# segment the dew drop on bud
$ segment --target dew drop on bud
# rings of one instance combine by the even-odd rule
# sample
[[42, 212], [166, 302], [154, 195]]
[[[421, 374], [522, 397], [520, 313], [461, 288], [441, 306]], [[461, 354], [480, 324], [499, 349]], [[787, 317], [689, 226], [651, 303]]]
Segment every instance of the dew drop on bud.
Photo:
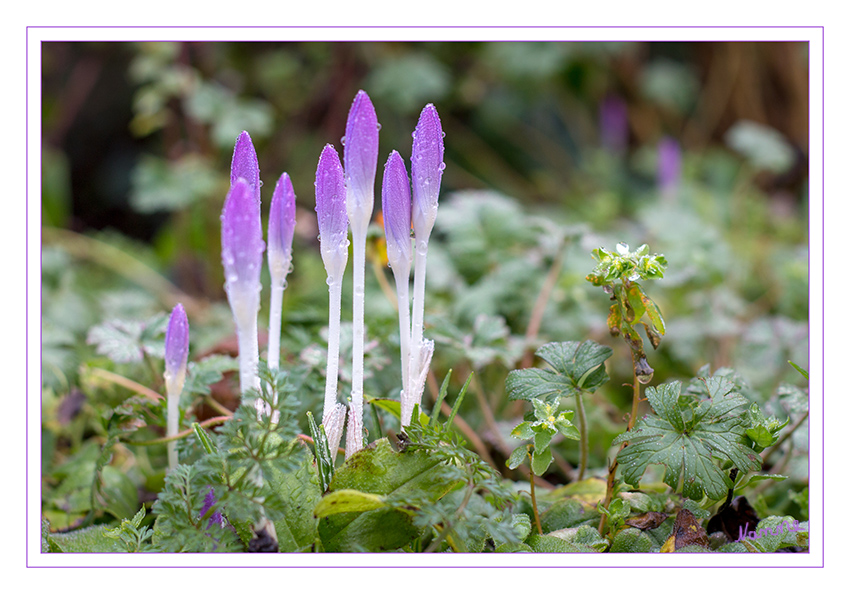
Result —
[[341, 139], [341, 144], [344, 146], [346, 142], [346, 138], [344, 135]]
[[376, 128], [379, 132], [381, 129], [382, 125], [379, 123], [377, 123]]

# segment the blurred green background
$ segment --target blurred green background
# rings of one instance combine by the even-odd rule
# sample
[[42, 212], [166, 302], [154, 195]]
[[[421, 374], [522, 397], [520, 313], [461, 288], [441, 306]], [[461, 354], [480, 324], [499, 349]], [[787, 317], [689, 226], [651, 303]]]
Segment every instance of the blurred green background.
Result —
[[[192, 334], [191, 360], [234, 352], [235, 340], [222, 286], [219, 216], [229, 181], [229, 165], [235, 139], [242, 129], [251, 133], [259, 156], [265, 214], [275, 180], [286, 170], [293, 180], [298, 206], [293, 272], [284, 299], [284, 355], [289, 365], [307, 367], [314, 391], [302, 396], [303, 409], [318, 411], [323, 380], [327, 294], [318, 248], [312, 183], [320, 149], [329, 141], [339, 149], [349, 107], [358, 88], [368, 91], [382, 125], [375, 212], [379, 211], [382, 164], [393, 148], [409, 160], [412, 130], [424, 104], [435, 103], [445, 131], [446, 161], [439, 212], [429, 255], [426, 335], [436, 341], [433, 385], [452, 368], [454, 390], [475, 370], [474, 397], [467, 399], [460, 417], [481, 440], [476, 449], [498, 464], [510, 449], [509, 429], [522, 411], [504, 397], [504, 379], [509, 369], [534, 364], [533, 349], [548, 341], [595, 339], [616, 349], [608, 367], [613, 380], [597, 394], [590, 415], [594, 463], [600, 466], [630, 397], [631, 362], [626, 347], [606, 333], [607, 297], [583, 279], [593, 266], [590, 249], [646, 243], [670, 262], [665, 279], [645, 284], [666, 318], [668, 331], [657, 352], [649, 353], [656, 383], [693, 375], [705, 365], [734, 367], [769, 413], [785, 414], [775, 395], [805, 384], [786, 360], [808, 367], [808, 60], [806, 43], [50, 43], [43, 43], [43, 376], [46, 418], [57, 419], [70, 394], [117, 403], [128, 392], [95, 381], [91, 369], [103, 367], [156, 389], [162, 383], [157, 363], [164, 315], [179, 300], [187, 308]], [[367, 394], [393, 398], [400, 385], [397, 326], [389, 270], [381, 266], [380, 224], [376, 222], [370, 248], [373, 270], [367, 284]], [[566, 445], [554, 471], [568, 478], [576, 453]], [[233, 397], [232, 383], [213, 393], [223, 404]], [[259, 327], [267, 324], [267, 275]], [[376, 413], [369, 432], [382, 432], [383, 417]], [[350, 280], [342, 315], [350, 320]], [[795, 476], [808, 476], [804, 456]]]

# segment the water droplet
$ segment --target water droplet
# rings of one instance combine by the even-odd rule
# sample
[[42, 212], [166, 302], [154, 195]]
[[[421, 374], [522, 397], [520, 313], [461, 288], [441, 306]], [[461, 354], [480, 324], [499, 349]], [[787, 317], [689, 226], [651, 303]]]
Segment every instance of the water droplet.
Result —
[[648, 384], [652, 379], [654, 371], [652, 367], [648, 363], [644, 356], [635, 363], [635, 371], [638, 381], [643, 384]]
[[346, 142], [346, 138], [344, 135], [341, 139], [341, 144], [344, 146]]
[[445, 138], [446, 134], [444, 130], [441, 134], [441, 137], [444, 138]]
[[319, 235], [321, 234], [317, 235], [317, 239], [320, 243], [322, 240], [321, 235]]
[[326, 280], [326, 283], [330, 286], [335, 284], [335, 280], [332, 276], [328, 276]]
[[287, 273], [291, 273], [294, 269], [294, 266], [291, 262], [287, 268]]
[[440, 171], [444, 171], [446, 167], [446, 164], [443, 162], [441, 162], [438, 168]]
[[380, 131], [382, 127], [383, 126], [379, 123], [377, 123], [376, 127], [378, 131]]
[[281, 287], [284, 291], [288, 286], [288, 285], [287, 281], [283, 281]]
[[261, 180], [259, 180], [259, 187], [262, 187], [263, 185], [263, 181]]

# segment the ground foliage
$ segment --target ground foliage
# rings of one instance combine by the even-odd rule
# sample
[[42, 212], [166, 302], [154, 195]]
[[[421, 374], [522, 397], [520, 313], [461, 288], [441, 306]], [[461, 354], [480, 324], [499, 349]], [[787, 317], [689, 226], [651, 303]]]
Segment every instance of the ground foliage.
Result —
[[[237, 44], [127, 44], [108, 58], [94, 45], [46, 49], [44, 242], [42, 254], [42, 550], [54, 552], [245, 551], [264, 546], [256, 527], [271, 523], [279, 551], [633, 552], [806, 550], [808, 531], [808, 376], [808, 305], [805, 184], [793, 184], [800, 136], [787, 129], [730, 124], [728, 137], [711, 133], [686, 143], [675, 190], [662, 193], [655, 176], [660, 133], [697, 114], [701, 93], [693, 62], [656, 46], [641, 65], [640, 85], [596, 89], [596, 81], [626, 76], [616, 65], [636, 51], [631, 44], [428, 44], [359, 46], [349, 56], [332, 44], [250, 48]], [[434, 101], [444, 115], [448, 166], [429, 258], [425, 334], [437, 344], [423, 410], [404, 433], [398, 430], [398, 333], [379, 225], [374, 224], [368, 245], [366, 379], [368, 448], [342, 462], [306, 415], [320, 409], [327, 344], [327, 289], [311, 223], [311, 173], [327, 128], [345, 116], [322, 92], [335, 72], [349, 72], [347, 58], [368, 67], [368, 76], [344, 81], [344, 86], [368, 88], [383, 119], [382, 137], [402, 138], [421, 103]], [[260, 397], [281, 414], [279, 424], [258, 420], [254, 407], [239, 404], [232, 319], [222, 298], [217, 226], [232, 141], [242, 129], [251, 130], [270, 172], [286, 167], [295, 181], [301, 222], [285, 302], [281, 371], [265, 371]], [[141, 153], [131, 159], [114, 228], [93, 221], [80, 233], [82, 185], [67, 172], [76, 159], [61, 128], [61, 77], [51, 70], [75, 53], [129, 68], [130, 130]], [[162, 363], [166, 313], [178, 301], [185, 304], [191, 327], [190, 365], [181, 403], [180, 466], [166, 476]], [[620, 243], [650, 246], [665, 258], [663, 279], [643, 260], [645, 279], [625, 287], [616, 312], [600, 287], [631, 271], [600, 268]], [[594, 124], [601, 99], [620, 88], [642, 89], [624, 98], [634, 116], [625, 147], [607, 145]], [[624, 333], [658, 347], [645, 354], [655, 370], [631, 432], [627, 427], [635, 359], [621, 340]], [[342, 392], [350, 388], [351, 326], [344, 321], [340, 352]], [[608, 502], [606, 481], [611, 459], [620, 463]], [[743, 528], [774, 532], [735, 542]], [[68, 133], [79, 133], [83, 112]]]

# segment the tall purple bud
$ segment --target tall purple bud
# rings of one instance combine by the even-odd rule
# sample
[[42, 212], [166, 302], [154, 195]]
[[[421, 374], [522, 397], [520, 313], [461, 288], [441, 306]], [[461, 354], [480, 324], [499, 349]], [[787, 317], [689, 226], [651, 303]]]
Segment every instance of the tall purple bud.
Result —
[[344, 164], [347, 193], [347, 211], [352, 233], [353, 259], [352, 376], [351, 412], [348, 416], [349, 433], [346, 443], [346, 457], [362, 447], [362, 439], [356, 427], [362, 424], [365, 332], [365, 266], [366, 236], [373, 209], [379, 138], [379, 126], [374, 108], [366, 92], [360, 90], [355, 97], [348, 115], [344, 141]]
[[438, 200], [443, 170], [445, 170], [443, 133], [438, 113], [433, 104], [428, 104], [422, 111], [413, 136], [411, 171], [412, 177], [412, 216], [417, 244], [422, 240], [427, 241], [435, 221], [438, 207]]
[[257, 377], [258, 353], [257, 330], [257, 319], [260, 303], [262, 257], [265, 247], [262, 237], [260, 217], [260, 206], [249, 183], [243, 178], [239, 178], [234, 183], [225, 201], [221, 217], [222, 262], [225, 274], [225, 288], [235, 320], [239, 345], [240, 375], [240, 389], [244, 393], [247, 389], [259, 387]]
[[[177, 435], [179, 428], [179, 400], [185, 380], [189, 346], [189, 327], [187, 317], [183, 305], [178, 303], [172, 311], [166, 331], [165, 342], [165, 370], [164, 377], [166, 382], [167, 402], [167, 437], [172, 437]], [[171, 441], [167, 444], [169, 469], [176, 467], [178, 463], [176, 448], [176, 442]]]
[[247, 181], [258, 204], [260, 203], [260, 189], [261, 185], [259, 167], [256, 152], [249, 134], [244, 130], [237, 139], [234, 150], [231, 166], [231, 187], [241, 178]]
[[273, 194], [270, 208], [268, 232], [268, 259], [271, 276], [283, 282], [290, 269], [292, 258], [292, 247], [295, 225], [295, 193], [288, 173], [283, 173], [277, 183]]
[[658, 148], [657, 181], [662, 197], [668, 200], [672, 200], [679, 188], [681, 177], [681, 151], [677, 141], [669, 137], [664, 137], [660, 142]]
[[346, 191], [343, 172], [338, 154], [332, 145], [328, 144], [322, 151], [317, 168], [315, 185], [316, 207], [322, 258], [327, 272], [327, 282], [329, 289], [329, 322], [326, 384], [323, 417], [323, 424], [327, 429], [340, 415], [344, 418], [344, 405], [337, 403], [337, 393], [339, 362], [339, 345], [342, 281], [348, 258], [348, 219], [346, 211]]
[[273, 370], [279, 366], [282, 298], [286, 283], [286, 277], [291, 269], [292, 257], [292, 246], [295, 224], [295, 196], [293, 186], [287, 173], [283, 173], [275, 186], [269, 213], [268, 236], [268, 259], [271, 281], [271, 296], [269, 330], [268, 363]]
[[392, 151], [385, 166], [382, 185], [382, 205], [388, 260], [395, 278], [398, 301], [401, 363], [402, 372], [401, 413], [402, 426], [408, 425], [411, 418], [415, 396], [410, 384], [410, 334], [411, 330], [410, 317], [409, 284], [410, 269], [413, 259], [413, 250], [411, 244], [411, 202], [410, 183], [403, 160], [397, 151]]
[[413, 260], [413, 253], [411, 241], [411, 214], [412, 208], [410, 184], [403, 158], [397, 151], [393, 150], [390, 155], [385, 166], [382, 187], [382, 207], [389, 263], [394, 270], [407, 268], [408, 273]]
[[379, 126], [375, 110], [369, 96], [361, 89], [357, 94], [350, 109], [347, 121], [344, 140], [344, 158], [345, 181], [347, 189], [347, 210], [353, 234], [365, 233], [372, 214], [374, 199], [374, 189], [377, 165], [379, 136]]
[[[409, 395], [405, 398], [411, 411], [414, 404], [420, 403], [435, 342], [423, 338], [426, 263], [429, 238], [436, 218], [442, 174], [445, 167], [443, 133], [439, 116], [433, 104], [428, 104], [422, 111], [414, 133], [411, 163], [412, 185], [412, 218], [415, 237], [415, 269], [412, 308], [411, 350], [409, 360]], [[406, 421], [403, 415], [402, 424]]]
[[317, 168], [315, 185], [317, 218], [320, 237], [321, 254], [328, 274], [328, 284], [340, 283], [348, 260], [348, 218], [346, 210], [346, 189], [341, 162], [333, 145], [327, 144], [322, 151]]

